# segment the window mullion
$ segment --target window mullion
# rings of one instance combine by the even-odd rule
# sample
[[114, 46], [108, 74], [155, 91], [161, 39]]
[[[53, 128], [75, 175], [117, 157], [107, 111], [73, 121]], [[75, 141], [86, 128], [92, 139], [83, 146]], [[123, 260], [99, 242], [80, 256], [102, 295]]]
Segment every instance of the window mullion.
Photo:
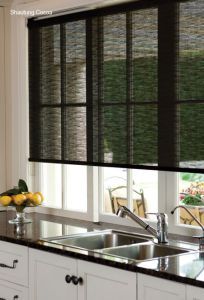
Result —
[[104, 195], [104, 168], [100, 167], [98, 169], [98, 192], [99, 208], [98, 206], [99, 210], [99, 214], [104, 212], [105, 211], [104, 206], [105, 206], [104, 203], [105, 200]]
[[67, 169], [66, 165], [62, 165], [61, 167], [62, 179], [62, 190], [61, 201], [61, 205], [62, 209], [66, 209], [66, 201], [65, 197], [69, 196], [67, 194], [67, 184], [66, 186], [67, 178]]
[[177, 83], [178, 85], [177, 74], [178, 38], [178, 3], [169, 3], [159, 6], [158, 11], [158, 166], [163, 167], [170, 166], [174, 167], [178, 166], [178, 145], [177, 136], [178, 124], [176, 107], [177, 95]]
[[132, 169], [127, 169], [127, 194], [128, 206], [131, 211], [133, 211], [133, 207], [132, 194], [132, 181], [133, 183]]

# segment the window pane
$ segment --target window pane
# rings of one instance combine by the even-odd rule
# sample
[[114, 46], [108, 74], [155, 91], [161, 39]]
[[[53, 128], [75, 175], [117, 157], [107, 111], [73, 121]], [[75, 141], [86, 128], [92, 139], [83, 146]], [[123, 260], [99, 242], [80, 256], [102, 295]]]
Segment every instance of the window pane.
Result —
[[180, 4], [179, 36], [179, 96], [180, 100], [203, 100], [204, 91], [203, 80], [204, 45], [203, 32], [204, 20], [203, 16], [204, 4], [203, 0], [195, 0], [193, 1], [188, 1]]
[[65, 208], [69, 210], [74, 210], [83, 212], [87, 212], [87, 167], [85, 166], [69, 165], [68, 166], [64, 166], [64, 176], [65, 198], [64, 196], [65, 202]]
[[86, 29], [85, 20], [81, 20], [79, 21], [69, 22], [65, 25], [66, 55], [66, 70], [65, 79], [66, 83], [65, 87], [67, 99], [65, 99], [66, 103], [82, 103], [86, 102]]
[[[189, 209], [192, 214], [203, 224], [204, 224], [204, 174], [184, 173], [179, 173], [179, 200], [178, 200], [180, 205], [185, 205], [187, 209]], [[195, 225], [198, 226], [198, 225], [193, 219], [185, 210], [181, 208], [179, 212], [179, 218], [178, 222], [181, 224]]]
[[[135, 208], [137, 214], [138, 212], [141, 217], [143, 215], [145, 211], [150, 212], [158, 212], [158, 171], [142, 170], [132, 170], [133, 186], [133, 195], [132, 193], [133, 201], [133, 211], [135, 206]], [[140, 199], [141, 201], [142, 202], [135, 203], [134, 199]], [[137, 208], [138, 204], [140, 206]], [[150, 218], [150, 216], [147, 217]]]
[[[158, 212], [158, 171], [140, 170], [131, 170], [132, 174], [132, 182], [129, 183], [132, 188], [131, 190], [132, 196], [132, 204], [133, 212], [141, 217], [145, 217], [145, 211]], [[103, 212], [108, 213], [116, 213], [119, 205], [123, 205], [128, 206], [127, 192], [128, 188], [127, 169], [111, 168], [103, 168], [104, 176], [104, 191]]]
[[58, 208], [62, 208], [62, 188], [61, 184], [62, 180], [61, 169], [61, 165], [59, 164], [48, 164], [42, 163], [41, 165], [40, 163], [41, 177], [41, 192], [42, 192], [44, 196], [45, 201], [44, 199], [43, 205], [46, 206]]
[[158, 68], [158, 32], [158, 20], [157, 22], [158, 14], [157, 9], [147, 9], [143, 10], [138, 10], [133, 12], [132, 19], [132, 44], [133, 58], [133, 97], [135, 102], [157, 101], [157, 92], [158, 80], [157, 76]]
[[117, 14], [113, 15], [107, 16], [103, 18], [104, 32], [104, 47], [103, 51], [104, 59], [104, 102], [123, 102], [126, 98], [126, 14]]
[[133, 108], [133, 117], [134, 121], [133, 130], [133, 158], [135, 164], [148, 164], [154, 165], [158, 160], [158, 122], [158, 118], [157, 105], [135, 105]]
[[[127, 202], [127, 173], [127, 169], [114, 168], [110, 168], [106, 167], [108, 168], [103, 168], [104, 178], [104, 184], [103, 182], [104, 188], [104, 195], [103, 208], [103, 212], [108, 213], [115, 213], [117, 210], [117, 201], [121, 200]], [[127, 203], [122, 204], [127, 206]]]
[[104, 134], [104, 161], [106, 162], [125, 163], [126, 159], [127, 130], [126, 107], [124, 106], [117, 106], [119, 107], [111, 106], [107, 106], [109, 107], [104, 107], [103, 112], [104, 126], [103, 130]]

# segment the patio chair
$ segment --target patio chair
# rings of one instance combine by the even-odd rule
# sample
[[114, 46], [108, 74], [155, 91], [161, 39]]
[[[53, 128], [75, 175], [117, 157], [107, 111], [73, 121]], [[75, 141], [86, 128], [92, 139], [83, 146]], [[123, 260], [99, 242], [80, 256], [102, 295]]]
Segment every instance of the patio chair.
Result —
[[[127, 191], [127, 186], [116, 186], [118, 187], [108, 189], [111, 203], [112, 211], [115, 214], [120, 206], [126, 206], [128, 205], [127, 196], [126, 197]], [[140, 217], [145, 217], [145, 213], [146, 209], [145, 206], [145, 202], [143, 190], [139, 190], [141, 191], [139, 192], [134, 189], [132, 189], [133, 199], [133, 212], [137, 215], [142, 216]]]

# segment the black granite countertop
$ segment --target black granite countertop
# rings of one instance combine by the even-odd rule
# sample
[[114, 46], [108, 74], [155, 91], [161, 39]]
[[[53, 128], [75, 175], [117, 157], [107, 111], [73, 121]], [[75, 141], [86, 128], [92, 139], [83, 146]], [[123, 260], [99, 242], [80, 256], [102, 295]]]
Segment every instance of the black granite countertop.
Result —
[[[37, 249], [54, 253], [79, 259], [82, 259], [101, 264], [134, 272], [143, 273], [149, 275], [192, 285], [200, 287], [204, 287], [204, 252], [197, 251], [183, 254], [176, 256], [154, 259], [142, 262], [120, 258], [91, 251], [77, 249], [71, 247], [67, 247], [51, 243], [43, 240], [50, 237], [82, 233], [97, 230], [111, 229], [124, 230], [130, 232], [135, 232], [135, 229], [131, 227], [125, 227], [104, 223], [94, 223], [86, 221], [75, 220], [61, 217], [36, 213], [30, 213], [29, 216], [33, 222], [20, 228], [8, 223], [8, 220], [12, 219], [15, 213], [10, 211], [6, 212], [0, 211], [0, 240], [22, 245]], [[175, 235], [170, 236], [170, 238], [176, 240], [181, 240], [188, 242], [194, 242], [194, 240], [188, 238]], [[138, 229], [137, 233], [144, 233], [144, 231]]]

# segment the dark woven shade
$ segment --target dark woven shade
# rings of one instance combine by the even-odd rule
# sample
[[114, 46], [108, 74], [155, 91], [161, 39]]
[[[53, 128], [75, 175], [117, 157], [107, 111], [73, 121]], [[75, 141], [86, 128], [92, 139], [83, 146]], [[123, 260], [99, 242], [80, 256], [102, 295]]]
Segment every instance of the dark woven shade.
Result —
[[203, 36], [204, 18], [204, 0], [182, 1], [152, 1], [142, 0], [100, 9], [43, 19], [30, 19], [28, 23], [29, 33], [29, 86], [30, 120], [30, 161], [115, 166], [123, 167], [181, 171], [204, 172], [204, 40]]

